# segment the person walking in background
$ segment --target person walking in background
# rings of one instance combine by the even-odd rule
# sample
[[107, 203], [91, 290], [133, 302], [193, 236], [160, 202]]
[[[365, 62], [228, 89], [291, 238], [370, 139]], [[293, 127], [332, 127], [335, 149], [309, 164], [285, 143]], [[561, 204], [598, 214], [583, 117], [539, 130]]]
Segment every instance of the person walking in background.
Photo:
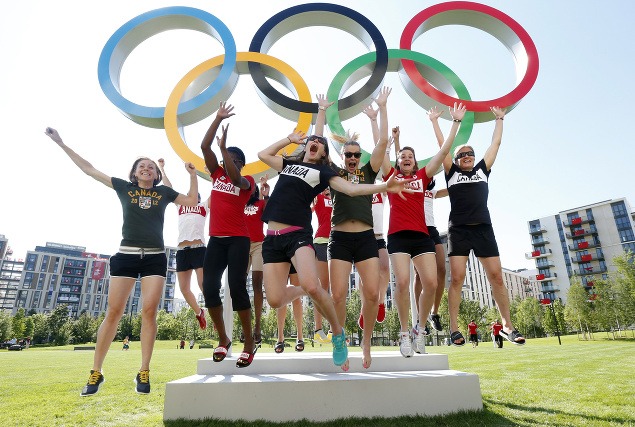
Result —
[[125, 351], [129, 350], [129, 336], [126, 336], [123, 341], [123, 346], [122, 350], [126, 350]]
[[474, 348], [478, 346], [478, 326], [473, 319], [471, 322], [467, 325], [468, 327], [469, 339], [472, 344], [473, 349]]
[[268, 182], [268, 174], [260, 178], [260, 189], [256, 186], [244, 209], [245, 221], [249, 230], [250, 244], [248, 273], [251, 268], [251, 280], [254, 297], [254, 316], [255, 318], [253, 335], [256, 346], [262, 343], [261, 327], [261, 322], [263, 307], [263, 275], [262, 244], [264, 237], [262, 217], [269, 195], [270, 188]]
[[251, 304], [246, 285], [246, 274], [248, 266], [250, 244], [249, 233], [244, 217], [244, 211], [246, 204], [254, 190], [255, 182], [251, 176], [241, 176], [240, 172], [246, 161], [245, 155], [239, 148], [226, 146], [229, 125], [222, 127], [222, 136], [216, 138], [223, 160], [222, 167], [211, 148], [216, 133], [222, 121], [234, 115], [232, 106], [221, 102], [215, 118], [209, 128], [201, 144], [201, 149], [213, 183], [209, 204], [211, 208], [208, 246], [205, 254], [203, 288], [206, 306], [209, 310], [210, 316], [219, 335], [219, 344], [213, 351], [213, 362], [221, 362], [227, 355], [232, 342], [227, 334], [223, 316], [223, 304], [220, 294], [222, 276], [226, 269], [233, 311], [237, 312], [245, 339], [243, 350], [236, 363], [237, 367], [242, 368], [250, 366], [258, 349], [251, 331]]
[[449, 218], [448, 241], [448, 252], [451, 274], [451, 282], [448, 294], [448, 305], [450, 320], [451, 343], [458, 347], [465, 344], [465, 339], [459, 330], [457, 320], [462, 293], [461, 289], [465, 279], [468, 257], [472, 250], [484, 268], [487, 278], [491, 285], [492, 294], [503, 322], [500, 334], [513, 344], [521, 345], [525, 344], [525, 338], [514, 327], [511, 320], [508, 292], [504, 284], [499, 252], [487, 204], [489, 189], [488, 185], [491, 169], [495, 161], [502, 141], [503, 125], [505, 110], [498, 107], [490, 107], [495, 117], [495, 127], [490, 145], [480, 162], [475, 163], [475, 152], [472, 146], [464, 145], [455, 148], [453, 156], [447, 155], [443, 162], [451, 206]]
[[150, 392], [149, 369], [157, 331], [157, 310], [163, 290], [167, 271], [167, 261], [163, 237], [164, 215], [166, 207], [173, 202], [180, 205], [193, 206], [197, 204], [198, 185], [194, 166], [189, 162], [185, 166], [190, 176], [190, 187], [187, 195], [180, 194], [167, 186], [159, 185], [162, 179], [162, 175], [157, 164], [149, 158], [141, 157], [134, 162], [128, 176], [129, 181], [109, 176], [97, 169], [65, 144], [56, 129], [48, 127], [44, 133], [55, 142], [84, 173], [106, 186], [115, 190], [121, 204], [123, 213], [122, 239], [118, 252], [110, 258], [110, 284], [108, 290], [108, 306], [105, 317], [98, 330], [92, 369], [87, 383], [80, 393], [81, 396], [91, 396], [98, 392], [105, 379], [101, 370], [108, 350], [116, 335], [119, 321], [123, 314], [127, 300], [134, 287], [136, 280], [140, 278], [141, 284], [142, 307], [141, 348], [142, 359], [140, 369], [135, 379], [137, 393], [146, 394]]
[[[194, 207], [177, 205], [178, 213], [178, 227], [179, 231], [176, 258], [176, 269], [179, 288], [184, 298], [193, 311], [201, 329], [206, 329], [207, 323], [204, 310], [199, 305], [190, 285], [193, 271], [195, 273], [199, 290], [203, 292], [203, 269], [206, 247], [205, 242], [205, 224], [209, 209], [209, 199], [202, 203], [200, 194], [197, 195], [198, 204]], [[158, 163], [163, 176], [164, 186], [173, 187], [165, 172], [165, 161], [159, 158]]]
[[503, 348], [503, 338], [500, 333], [503, 327], [499, 320], [497, 319], [496, 321], [491, 324], [490, 328], [494, 341], [496, 347], [499, 348]]

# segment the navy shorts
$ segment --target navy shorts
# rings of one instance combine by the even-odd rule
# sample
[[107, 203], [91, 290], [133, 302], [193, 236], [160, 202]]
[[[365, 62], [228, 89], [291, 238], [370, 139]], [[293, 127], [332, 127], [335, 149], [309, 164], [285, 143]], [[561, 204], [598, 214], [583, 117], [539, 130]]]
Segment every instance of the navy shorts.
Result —
[[313, 249], [312, 234], [311, 230], [302, 229], [295, 231], [279, 235], [267, 235], [263, 242], [262, 254], [264, 264], [273, 263], [290, 262], [295, 253], [300, 247], [309, 246]]
[[137, 254], [125, 254], [119, 252], [110, 257], [110, 277], [126, 277], [136, 279], [140, 277], [143, 278], [149, 276], [157, 276], [166, 277], [167, 269], [167, 258], [165, 253], [147, 255], [141, 256]]
[[351, 262], [360, 262], [372, 258], [378, 258], [379, 256], [375, 235], [373, 229], [360, 232], [347, 232], [332, 230], [330, 235], [330, 239], [328, 245], [328, 251], [329, 259], [336, 259]]
[[313, 244], [315, 251], [317, 260], [323, 262], [327, 262], [328, 260], [327, 253], [327, 249], [328, 243], [315, 243]]
[[441, 241], [440, 235], [436, 227], [432, 226], [427, 226], [430, 238], [434, 241], [435, 245], [442, 244], [443, 244], [442, 239]]
[[451, 226], [448, 231], [448, 256], [469, 256], [470, 250], [473, 250], [476, 257], [492, 257], [499, 256], [499, 253], [493, 229], [491, 224], [479, 224], [475, 225], [469, 225]]
[[176, 257], [176, 271], [178, 272], [198, 269], [203, 267], [204, 263], [206, 248], [207, 247], [203, 246], [198, 248], [189, 248], [181, 249], [177, 250]]
[[433, 240], [426, 234], [422, 232], [417, 232], [408, 230], [404, 230], [388, 235], [388, 243], [387, 247], [389, 254], [403, 253], [408, 254], [413, 258], [426, 253], [435, 253], [435, 245]]

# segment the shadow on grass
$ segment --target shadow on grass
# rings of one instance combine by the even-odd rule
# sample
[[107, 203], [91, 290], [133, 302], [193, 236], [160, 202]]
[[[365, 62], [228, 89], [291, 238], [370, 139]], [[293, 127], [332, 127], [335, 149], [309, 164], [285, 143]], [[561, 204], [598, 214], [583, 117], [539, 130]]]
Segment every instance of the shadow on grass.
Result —
[[589, 425], [601, 423], [616, 423], [622, 425], [632, 425], [633, 419], [628, 418], [612, 417], [608, 418], [594, 415], [569, 412], [556, 409], [537, 406], [532, 406], [516, 404], [512, 404], [507, 402], [495, 401], [483, 397], [483, 403], [492, 406], [503, 406], [507, 409], [534, 414], [536, 416], [531, 416], [529, 421], [534, 422], [542, 420], [546, 420], [546, 416], [560, 416], [569, 418], [566, 425]]

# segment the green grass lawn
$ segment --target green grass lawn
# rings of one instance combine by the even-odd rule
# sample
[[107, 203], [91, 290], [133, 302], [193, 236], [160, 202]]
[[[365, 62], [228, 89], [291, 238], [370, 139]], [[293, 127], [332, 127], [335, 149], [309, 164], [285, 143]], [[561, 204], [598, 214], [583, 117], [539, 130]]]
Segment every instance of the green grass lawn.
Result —
[[[314, 425], [340, 427], [365, 426], [531, 426], [540, 425], [563, 426], [602, 426], [635, 425], [635, 382], [633, 371], [635, 364], [635, 339], [580, 341], [574, 336], [563, 337], [562, 347], [555, 338], [529, 340], [525, 347], [513, 346], [506, 342], [504, 349], [496, 349], [489, 343], [482, 343], [476, 350], [467, 345], [463, 347], [428, 347], [428, 352], [449, 354], [450, 368], [479, 375], [484, 407], [483, 411], [449, 415], [444, 417], [406, 417], [387, 419], [351, 419], [319, 424], [300, 421], [286, 425], [303, 426]], [[81, 399], [78, 394], [86, 381], [92, 364], [93, 351], [73, 351], [73, 347], [32, 348], [21, 352], [0, 351], [0, 425], [5, 426], [86, 426], [90, 425], [115, 426], [161, 425], [166, 382], [195, 374], [197, 359], [211, 356], [212, 349], [177, 350], [177, 341], [157, 342], [151, 366], [152, 394], [136, 395], [133, 381], [140, 363], [139, 342], [133, 342], [129, 351], [121, 351], [121, 343], [113, 343], [104, 365], [105, 382], [97, 396]], [[221, 425], [219, 420], [198, 423], [187, 421], [165, 423], [172, 427]], [[272, 423], [221, 422], [223, 426], [233, 427], [249, 425], [264, 426], [279, 425]], [[305, 351], [330, 351], [330, 345], [312, 348], [308, 342]], [[273, 352], [271, 345], [267, 344], [258, 352]], [[352, 413], [363, 413], [363, 408], [354, 407]], [[398, 351], [396, 347], [373, 348]], [[307, 396], [307, 404], [316, 397]], [[419, 402], [413, 395], [413, 405]]]

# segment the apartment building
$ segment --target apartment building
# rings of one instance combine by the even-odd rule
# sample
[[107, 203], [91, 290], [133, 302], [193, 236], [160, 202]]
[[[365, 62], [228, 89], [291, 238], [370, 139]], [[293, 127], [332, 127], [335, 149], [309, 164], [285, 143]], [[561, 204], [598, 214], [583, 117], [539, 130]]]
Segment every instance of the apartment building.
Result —
[[559, 299], [566, 304], [568, 290], [572, 282], [579, 281], [590, 293], [595, 280], [608, 278], [608, 274], [616, 268], [611, 260], [627, 251], [635, 252], [635, 227], [634, 215], [627, 200], [622, 197], [562, 211], [554, 215], [529, 221], [528, 225], [532, 248], [531, 252], [526, 253], [526, 258], [535, 260], [537, 271], [535, 279], [540, 283], [542, 298], [553, 300]]

